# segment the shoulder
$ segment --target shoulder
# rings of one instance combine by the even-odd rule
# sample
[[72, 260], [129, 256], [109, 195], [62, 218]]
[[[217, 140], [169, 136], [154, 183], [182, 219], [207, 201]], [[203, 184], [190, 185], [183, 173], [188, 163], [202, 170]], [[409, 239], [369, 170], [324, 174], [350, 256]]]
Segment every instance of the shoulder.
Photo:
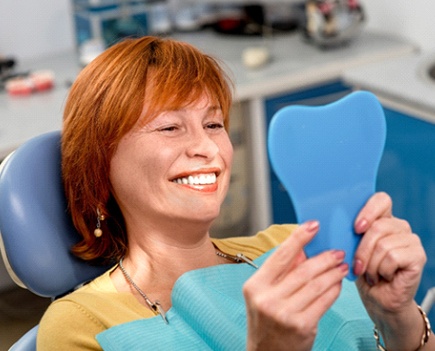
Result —
[[258, 257], [282, 243], [293, 231], [298, 226], [294, 224], [285, 224], [281, 225], [273, 225], [262, 231], [252, 236], [237, 237], [222, 239], [213, 239], [213, 242], [222, 250], [230, 254], [236, 254], [241, 252], [253, 259]]
[[99, 350], [100, 348], [94, 336], [106, 329], [102, 322], [97, 319], [87, 307], [68, 298], [63, 298], [53, 302], [49, 307], [45, 313], [39, 324], [37, 340], [37, 350], [44, 350], [75, 349]]
[[152, 312], [141, 304], [130, 294], [117, 292], [110, 280], [110, 270], [90, 283], [67, 295], [54, 301], [49, 307], [40, 321], [37, 340], [39, 350], [82, 349], [97, 350], [101, 349], [94, 337], [99, 333], [116, 325], [139, 319], [153, 316]]

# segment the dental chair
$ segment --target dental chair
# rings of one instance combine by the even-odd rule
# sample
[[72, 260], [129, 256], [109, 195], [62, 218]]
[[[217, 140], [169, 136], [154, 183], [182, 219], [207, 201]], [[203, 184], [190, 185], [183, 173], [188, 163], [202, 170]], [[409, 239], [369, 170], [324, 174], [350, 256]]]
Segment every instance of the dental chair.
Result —
[[[40, 296], [54, 299], [67, 293], [104, 272], [109, 268], [92, 266], [70, 254], [70, 247], [81, 239], [79, 234], [75, 231], [70, 218], [66, 213], [67, 207], [61, 182], [60, 157], [60, 131], [55, 131], [34, 138], [25, 143], [6, 158], [0, 165], [0, 241], [1, 253], [8, 272], [16, 284]], [[15, 351], [36, 351], [36, 336], [38, 327], [36, 325], [9, 349]]]

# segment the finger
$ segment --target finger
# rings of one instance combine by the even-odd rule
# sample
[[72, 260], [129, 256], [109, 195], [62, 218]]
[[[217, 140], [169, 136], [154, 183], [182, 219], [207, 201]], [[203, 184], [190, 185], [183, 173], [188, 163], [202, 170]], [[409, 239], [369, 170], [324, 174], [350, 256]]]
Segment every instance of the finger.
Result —
[[[309, 259], [300, 264], [291, 271], [286, 274], [274, 287], [273, 293], [277, 296], [290, 296], [302, 289], [308, 284], [327, 272], [336, 268], [343, 263], [345, 255], [344, 251], [332, 250], [320, 254]], [[348, 270], [348, 266], [346, 264], [344, 268]]]
[[342, 280], [337, 283], [333, 285], [321, 295], [311, 303], [305, 311], [304, 313], [318, 321], [328, 310], [338, 298], [340, 294], [342, 286]]
[[385, 218], [385, 217], [377, 220], [368, 228], [359, 244], [354, 257], [354, 273], [357, 275], [361, 275], [366, 271], [368, 263], [372, 258], [376, 245], [381, 238], [391, 235], [407, 234], [406, 235], [412, 234], [408, 222], [395, 218]]
[[289, 302], [285, 308], [287, 315], [292, 314], [307, 315], [314, 320], [318, 321], [321, 317], [331, 306], [338, 297], [341, 290], [341, 285], [343, 278], [347, 275], [348, 268], [346, 264], [344, 264], [327, 271], [313, 279], [309, 280], [306, 285], [295, 294], [288, 298], [288, 302]]
[[[279, 318], [283, 306], [288, 304], [291, 300], [291, 296], [295, 293], [305, 293], [300, 291], [309, 283], [320, 275], [324, 274], [330, 270], [336, 269], [344, 261], [344, 251], [339, 252], [329, 251], [320, 254], [303, 262], [292, 271], [288, 273], [282, 279], [268, 282], [261, 281], [255, 274], [244, 284], [243, 292], [246, 300], [253, 306], [257, 306], [253, 309], [261, 311], [263, 314], [268, 315], [272, 318]], [[293, 312], [298, 310], [300, 306], [293, 304]], [[348, 272], [343, 272], [342, 279]], [[333, 283], [332, 280], [328, 283]]]
[[401, 267], [399, 253], [403, 250], [409, 250], [410, 246], [409, 238], [411, 238], [411, 235], [390, 235], [386, 237], [382, 237], [377, 241], [372, 254], [368, 259], [367, 266], [365, 273], [368, 284], [372, 286], [378, 283], [379, 279], [382, 278], [388, 281], [391, 281], [395, 273]]
[[276, 323], [300, 330], [316, 326], [320, 318], [330, 307], [339, 295], [341, 288], [341, 284], [342, 280], [346, 274], [342, 267], [337, 267], [324, 273], [315, 280], [308, 280], [306, 285], [298, 291], [297, 295], [275, 296], [273, 291], [262, 292], [253, 299], [247, 299], [249, 305], [252, 309], [269, 318], [276, 321]]
[[375, 220], [381, 217], [392, 217], [392, 201], [390, 197], [384, 192], [380, 192], [374, 194], [367, 202], [356, 217], [354, 224], [355, 231], [358, 233], [364, 233], [372, 224]]
[[[409, 280], [412, 280], [410, 276], [418, 277], [426, 261], [426, 256], [421, 244], [420, 238], [417, 235], [413, 234], [404, 236], [403, 238], [398, 236], [393, 236], [389, 241], [395, 241], [389, 243], [390, 248], [387, 248], [382, 255], [382, 259], [380, 260], [376, 269], [377, 274], [387, 281], [392, 281], [399, 270], [404, 271], [409, 275]], [[370, 264], [367, 271], [370, 274], [372, 274]]]
[[296, 228], [293, 232], [276, 250], [264, 263], [260, 269], [254, 275], [265, 283], [269, 283], [279, 278], [284, 273], [292, 269], [296, 260], [300, 261], [301, 254], [305, 245], [312, 239], [319, 229], [319, 223], [316, 221], [309, 221]]

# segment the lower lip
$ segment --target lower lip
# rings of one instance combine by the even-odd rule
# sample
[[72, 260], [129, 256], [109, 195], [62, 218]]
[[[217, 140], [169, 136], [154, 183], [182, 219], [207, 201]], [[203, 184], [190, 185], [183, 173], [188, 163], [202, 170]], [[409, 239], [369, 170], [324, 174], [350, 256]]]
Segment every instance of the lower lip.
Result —
[[216, 183], [212, 184], [200, 185], [196, 185], [180, 184], [180, 185], [191, 190], [193, 190], [201, 192], [215, 192], [218, 188], [218, 184]]

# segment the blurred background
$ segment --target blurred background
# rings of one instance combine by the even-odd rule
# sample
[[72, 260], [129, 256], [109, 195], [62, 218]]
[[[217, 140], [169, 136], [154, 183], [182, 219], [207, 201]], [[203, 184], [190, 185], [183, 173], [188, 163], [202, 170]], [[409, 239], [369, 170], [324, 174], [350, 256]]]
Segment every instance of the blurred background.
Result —
[[[275, 112], [285, 105], [297, 103], [311, 105], [327, 103], [356, 89], [367, 89], [377, 94], [385, 109], [389, 133], [378, 179], [378, 189], [389, 191], [395, 203], [395, 214], [407, 219], [421, 237], [430, 257], [417, 298], [420, 302], [435, 282], [435, 241], [433, 237], [435, 225], [431, 211], [435, 204], [435, 33], [432, 23], [435, 4], [429, 1], [329, 0], [199, 1], [191, 0], [20, 0], [0, 2], [0, 161], [23, 142], [40, 133], [60, 128], [63, 104], [69, 88], [80, 69], [107, 47], [122, 38], [149, 34], [173, 37], [188, 41], [223, 60], [232, 73], [236, 84], [236, 94], [232, 117], [231, 138], [235, 147], [235, 164], [229, 194], [213, 230], [214, 236], [250, 235], [272, 223], [295, 222], [291, 201], [269, 166], [265, 149], [265, 137], [268, 123]], [[18, 287], [9, 278], [4, 265], [0, 263], [0, 351], [7, 350], [24, 332], [37, 323], [50, 301]], [[46, 84], [38, 87], [34, 82], [36, 73]]]
[[[0, 52], [4, 55], [15, 55], [21, 59], [42, 56], [73, 48], [76, 42], [73, 11], [74, 3], [70, 0], [59, 0], [55, 1], [47, 0], [23, 0], [19, 1], [1, 1], [0, 6], [1, 19], [0, 24]], [[417, 0], [410, 2], [405, 0], [391, 1], [363, 0], [362, 4], [367, 14], [367, 21], [366, 28], [392, 34], [414, 42], [423, 49], [433, 50], [435, 41], [435, 31], [430, 27], [435, 4], [424, 0]], [[184, 7], [196, 2], [179, 0], [174, 2]], [[88, 1], [88, 3], [110, 3], [111, 1]], [[223, 1], [217, 3], [233, 4], [238, 1]], [[290, 3], [299, 1], [277, 1], [277, 3]], [[199, 5], [211, 1], [198, 1]], [[266, 3], [274, 3], [273, 0]], [[262, 3], [257, 1], [253, 4]]]

